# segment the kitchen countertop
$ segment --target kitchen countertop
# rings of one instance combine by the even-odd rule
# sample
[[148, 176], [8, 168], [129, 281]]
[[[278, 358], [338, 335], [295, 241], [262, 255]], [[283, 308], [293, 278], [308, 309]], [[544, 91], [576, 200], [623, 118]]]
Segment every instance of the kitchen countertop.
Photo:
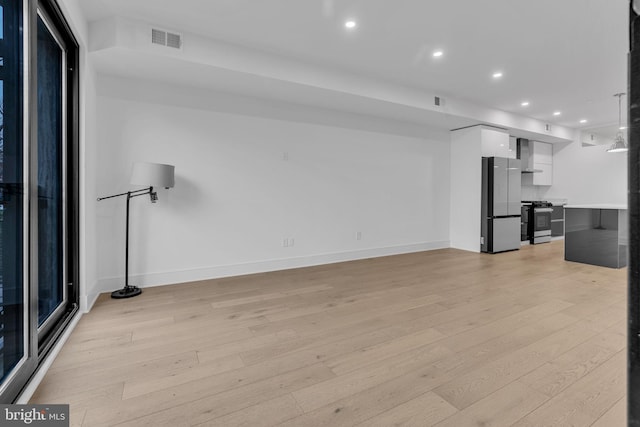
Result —
[[[554, 206], [563, 206], [567, 204], [567, 199], [547, 199], [541, 200], [543, 199], [534, 201], [543, 201], [551, 203]], [[528, 203], [521, 202], [522, 205], [527, 205], [531, 204], [531, 201], [527, 201]]]
[[552, 205], [557, 206], [563, 206], [567, 205], [568, 200], [566, 199], [547, 199], [548, 202], [552, 203]]
[[623, 210], [627, 210], [627, 205], [621, 204], [578, 204], [576, 205], [565, 205], [565, 208], [589, 209], [604, 209]]

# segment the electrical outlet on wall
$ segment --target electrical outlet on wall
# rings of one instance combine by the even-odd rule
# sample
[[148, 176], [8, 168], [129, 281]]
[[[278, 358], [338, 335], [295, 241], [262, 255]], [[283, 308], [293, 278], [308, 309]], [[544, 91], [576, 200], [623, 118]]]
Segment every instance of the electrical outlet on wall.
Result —
[[295, 245], [295, 241], [293, 237], [289, 238], [283, 238], [282, 241], [282, 246], [285, 247], [292, 247]]
[[362, 233], [361, 231], [357, 231], [355, 235], [356, 240], [362, 240]]

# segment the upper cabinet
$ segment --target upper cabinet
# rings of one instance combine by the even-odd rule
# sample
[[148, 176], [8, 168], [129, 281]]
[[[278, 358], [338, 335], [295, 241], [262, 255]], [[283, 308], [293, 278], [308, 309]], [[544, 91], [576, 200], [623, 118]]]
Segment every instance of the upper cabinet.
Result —
[[534, 164], [542, 164], [553, 165], [552, 157], [553, 153], [553, 148], [552, 144], [542, 142], [532, 141], [532, 152], [533, 160]]
[[503, 131], [483, 128], [481, 130], [481, 151], [483, 157], [493, 157], [516, 158], [516, 150], [513, 149], [509, 134]]
[[533, 185], [549, 186], [553, 184], [553, 144], [535, 141], [530, 142], [531, 155], [534, 169], [541, 171], [539, 172], [533, 173]]

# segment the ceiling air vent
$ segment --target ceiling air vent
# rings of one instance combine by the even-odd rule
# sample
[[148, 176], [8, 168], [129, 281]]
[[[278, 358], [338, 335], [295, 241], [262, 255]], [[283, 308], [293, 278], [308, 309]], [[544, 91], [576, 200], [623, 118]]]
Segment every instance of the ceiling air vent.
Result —
[[152, 44], [160, 45], [177, 49], [181, 49], [182, 45], [182, 36], [179, 34], [173, 33], [158, 29], [152, 28], [151, 33], [151, 40]]
[[152, 43], [155, 44], [166, 46], [166, 36], [168, 34], [164, 31], [158, 30], [156, 29], [152, 29]]
[[171, 33], [167, 33], [167, 46], [170, 47], [178, 49], [182, 48], [181, 47], [181, 36], [177, 34]]

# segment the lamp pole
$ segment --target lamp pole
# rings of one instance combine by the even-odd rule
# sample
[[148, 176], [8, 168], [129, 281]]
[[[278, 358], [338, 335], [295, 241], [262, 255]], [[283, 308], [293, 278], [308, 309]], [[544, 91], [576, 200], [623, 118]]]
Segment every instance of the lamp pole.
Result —
[[125, 248], [125, 285], [124, 290], [130, 290], [129, 281], [129, 231], [130, 223], [129, 218], [130, 208], [131, 192], [127, 192], [126, 203], [126, 224], [125, 243], [126, 241]]

